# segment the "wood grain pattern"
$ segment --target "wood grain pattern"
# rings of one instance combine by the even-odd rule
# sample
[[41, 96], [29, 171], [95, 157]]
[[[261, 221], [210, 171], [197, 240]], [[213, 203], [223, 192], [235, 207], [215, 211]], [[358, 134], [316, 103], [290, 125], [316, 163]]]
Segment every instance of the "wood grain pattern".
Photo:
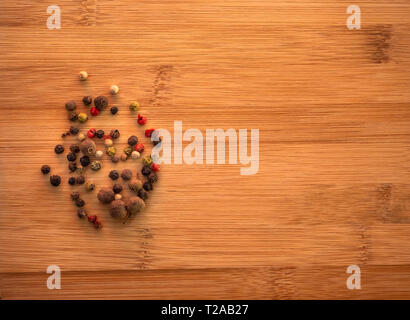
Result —
[[[52, 3], [42, 0], [31, 3], [23, 0], [0, 2], [0, 180], [0, 298], [5, 299], [111, 298], [208, 299], [364, 299], [409, 298], [410, 246], [410, 183], [409, 141], [410, 129], [410, 23], [410, 3], [404, 0], [382, 1], [361, 1], [362, 30], [350, 31], [345, 27], [347, 2], [341, 1], [247, 1], [243, 0], [145, 1], [120, 0], [58, 1], [62, 11], [62, 30], [48, 30], [46, 8]], [[173, 120], [182, 120], [184, 128], [236, 128], [258, 128], [260, 132], [260, 170], [256, 176], [239, 176], [239, 165], [168, 165], [163, 168], [160, 181], [144, 212], [124, 225], [110, 219], [105, 207], [96, 201], [95, 193], [86, 195], [87, 208], [103, 217], [104, 229], [98, 232], [76, 217], [69, 195], [72, 188], [65, 183], [59, 188], [52, 188], [38, 169], [46, 162], [67, 179], [66, 159], [54, 154], [53, 149], [69, 126], [63, 106], [66, 100], [73, 99], [79, 102], [84, 95], [108, 94], [109, 86], [116, 83], [122, 92], [110, 101], [120, 105], [120, 114], [114, 118], [107, 112], [81, 127], [120, 128], [119, 147], [125, 146], [128, 135], [143, 136], [143, 130], [136, 125], [136, 116], [127, 109], [127, 101], [138, 99], [151, 127], [173, 129]], [[62, 268], [62, 290], [49, 291], [46, 287], [46, 268], [53, 263]], [[346, 288], [346, 267], [353, 264], [362, 267], [362, 290], [352, 291]], [[102, 172], [89, 173], [99, 186], [110, 185], [107, 176], [112, 164], [104, 159]], [[87, 82], [78, 82], [77, 73], [86, 69], [91, 76]], [[114, 166], [119, 169], [135, 165], [127, 161]], [[72, 140], [63, 141], [68, 147]]]

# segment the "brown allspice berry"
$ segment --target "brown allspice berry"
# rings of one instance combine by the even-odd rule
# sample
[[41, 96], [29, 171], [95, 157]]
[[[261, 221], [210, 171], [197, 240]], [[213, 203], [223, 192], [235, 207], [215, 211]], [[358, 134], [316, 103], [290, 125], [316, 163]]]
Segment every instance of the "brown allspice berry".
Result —
[[132, 215], [136, 214], [145, 208], [145, 203], [140, 197], [134, 196], [127, 199], [126, 204], [127, 209], [130, 215]]
[[76, 183], [80, 185], [84, 184], [85, 182], [85, 177], [81, 175], [79, 176], [77, 176], [76, 179]]
[[104, 187], [103, 189], [102, 187], [98, 193], [97, 198], [103, 203], [109, 203], [113, 201], [114, 199], [114, 193], [112, 189], [107, 187]]
[[110, 158], [113, 163], [115, 163], [119, 162], [120, 158], [116, 155], [112, 156]]
[[67, 103], [66, 101], [65, 107], [67, 111], [74, 111], [76, 108], [76, 103], [73, 101], [68, 101]]
[[134, 192], [136, 193], [141, 189], [142, 189], [143, 184], [141, 180], [137, 179], [132, 179], [128, 184], [129, 189]]
[[120, 137], [120, 133], [119, 130], [115, 129], [112, 129], [110, 133], [110, 137], [113, 139], [118, 139]]
[[128, 158], [127, 154], [123, 153], [122, 153], [120, 157], [120, 158], [122, 161], [126, 161]]
[[127, 209], [125, 205], [124, 201], [120, 200], [115, 200], [111, 202], [110, 207], [110, 214], [113, 218], [120, 219], [124, 219], [126, 218], [128, 214]]
[[130, 180], [132, 177], [132, 171], [129, 169], [124, 169], [121, 173], [121, 178], [124, 180]]
[[88, 138], [81, 142], [80, 146], [79, 146], [81, 151], [83, 154], [88, 156], [93, 155], [96, 153], [96, 146], [95, 142]]
[[138, 137], [136, 136], [130, 136], [128, 139], [128, 143], [130, 146], [134, 146], [134, 145], [138, 144]]
[[99, 96], [94, 99], [94, 104], [96, 108], [100, 111], [101, 111], [105, 110], [108, 106], [109, 102], [107, 97], [103, 96]]

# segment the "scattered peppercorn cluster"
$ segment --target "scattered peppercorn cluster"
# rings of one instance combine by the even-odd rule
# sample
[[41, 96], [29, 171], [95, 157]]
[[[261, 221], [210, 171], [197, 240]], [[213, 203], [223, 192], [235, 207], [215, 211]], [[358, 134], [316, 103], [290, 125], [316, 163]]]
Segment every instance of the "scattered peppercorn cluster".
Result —
[[[81, 132], [79, 127], [72, 125], [69, 130], [61, 135], [62, 139], [72, 135], [77, 137], [78, 142], [70, 145], [66, 156], [68, 163], [68, 169], [71, 174], [78, 174], [69, 176], [67, 181], [70, 186], [84, 185], [85, 191], [92, 192], [96, 187], [94, 182], [87, 179], [85, 175], [87, 166], [96, 171], [100, 170], [102, 166], [101, 160], [105, 153], [112, 162], [116, 164], [119, 160], [123, 161], [140, 159], [145, 150], [145, 146], [139, 140], [137, 136], [133, 135], [128, 138], [128, 144], [120, 153], [114, 143], [120, 136], [119, 130], [113, 129], [108, 133], [101, 129], [91, 128], [85, 132]], [[100, 202], [110, 205], [109, 212], [112, 217], [119, 219], [127, 219], [145, 208], [145, 202], [158, 179], [157, 173], [160, 169], [159, 165], [153, 162], [149, 154], [141, 158], [143, 166], [140, 172], [133, 173], [132, 169], [125, 169], [120, 172], [116, 170], [111, 170], [108, 177], [116, 183], [111, 187], [102, 187], [98, 192], [97, 197]], [[98, 229], [102, 228], [102, 224], [97, 215], [89, 215], [85, 207], [85, 202], [78, 191], [73, 191], [70, 198], [78, 208], [77, 212], [78, 218], [85, 218]], [[97, 116], [109, 107], [109, 100], [106, 96], [100, 95], [95, 98], [88, 96], [82, 97], [82, 103], [89, 108], [89, 114], [93, 117]], [[68, 119], [73, 122], [86, 123], [89, 119], [87, 112], [77, 112], [77, 106], [75, 101], [68, 101], [65, 105], [68, 115]], [[144, 136], [152, 139], [154, 146], [161, 142], [158, 136], [153, 140], [152, 135], [159, 135], [155, 129], [147, 129]], [[52, 186], [57, 187], [63, 182], [60, 175], [52, 174], [49, 181]], [[66, 149], [63, 144], [57, 144], [54, 148], [55, 154], [62, 155]], [[147, 118], [139, 113], [136, 122], [143, 127], [147, 122]], [[134, 101], [129, 104], [129, 109], [133, 112], [138, 111], [140, 107], [138, 102]], [[124, 189], [121, 183], [116, 182], [121, 181], [133, 195], [129, 197], [125, 197], [121, 194]], [[49, 165], [42, 165], [41, 172], [46, 176], [52, 171]], [[113, 95], [120, 93], [118, 86], [112, 85], [109, 92]], [[82, 71], [79, 75], [80, 81], [88, 80], [88, 72]], [[111, 106], [110, 111], [112, 115], [118, 114], [118, 106]], [[103, 142], [103, 150], [97, 147], [98, 140]]]

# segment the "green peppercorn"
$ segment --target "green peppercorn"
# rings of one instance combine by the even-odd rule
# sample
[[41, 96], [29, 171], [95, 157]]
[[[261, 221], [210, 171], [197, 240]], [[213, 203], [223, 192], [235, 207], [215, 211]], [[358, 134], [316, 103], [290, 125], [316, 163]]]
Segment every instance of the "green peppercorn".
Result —
[[56, 154], [60, 154], [64, 152], [64, 146], [59, 144], [60, 145], [56, 145], [54, 150]]
[[136, 101], [132, 101], [134, 102], [131, 102], [129, 107], [131, 111], [138, 111], [139, 109], [139, 103]]
[[83, 113], [79, 113], [78, 116], [78, 121], [83, 123], [87, 121], [88, 119], [88, 118], [87, 114]]
[[65, 105], [66, 110], [69, 111], [74, 111], [76, 108], [76, 103], [73, 101], [68, 101]]
[[143, 157], [142, 161], [144, 166], [148, 166], [152, 164], [153, 160], [152, 162], [152, 159], [150, 155]]
[[44, 174], [48, 174], [50, 171], [50, 167], [47, 165], [43, 165], [41, 168], [41, 172]]
[[60, 185], [61, 181], [61, 177], [57, 175], [51, 175], [50, 177], [50, 181], [51, 185], [55, 186], [56, 187]]
[[130, 156], [132, 152], [132, 148], [131, 147], [128, 147], [124, 148], [123, 152], [128, 156]]
[[116, 148], [114, 147], [108, 147], [106, 151], [107, 155], [110, 156], [114, 156], [116, 153]]

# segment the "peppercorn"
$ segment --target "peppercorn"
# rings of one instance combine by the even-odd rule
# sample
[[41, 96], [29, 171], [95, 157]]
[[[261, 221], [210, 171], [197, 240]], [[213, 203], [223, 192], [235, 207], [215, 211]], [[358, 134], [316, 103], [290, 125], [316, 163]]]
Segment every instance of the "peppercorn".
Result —
[[114, 184], [113, 188], [113, 192], [116, 194], [120, 193], [122, 190], [123, 189], [121, 185], [116, 183], [117, 184]]
[[132, 148], [131, 147], [128, 147], [124, 148], [123, 152], [128, 156], [130, 156], [132, 152]]
[[95, 154], [95, 156], [97, 159], [101, 159], [103, 156], [103, 152], [101, 150], [97, 150]]
[[110, 133], [110, 137], [113, 139], [116, 139], [120, 137], [120, 132], [116, 129], [112, 129]]
[[145, 166], [141, 169], [141, 173], [145, 176], [149, 176], [149, 173], [150, 175], [152, 171], [150, 167], [149, 166]]
[[51, 185], [55, 186], [56, 187], [60, 185], [61, 181], [61, 177], [57, 175], [51, 175], [50, 177], [50, 181]]
[[68, 166], [70, 172], [73, 172], [77, 170], [78, 168], [76, 163], [74, 162], [70, 162]]
[[101, 169], [101, 162], [97, 160], [96, 160], [92, 162], [91, 165], [91, 169], [95, 171], [97, 171]]
[[74, 153], [79, 153], [80, 151], [79, 145], [75, 144], [74, 144], [70, 146], [70, 151]]
[[110, 139], [108, 138], [104, 140], [104, 142], [105, 146], [110, 147], [113, 145], [113, 141]]
[[136, 214], [145, 208], [145, 203], [141, 198], [134, 196], [132, 197], [130, 197], [126, 202], [126, 207], [128, 211], [129, 214], [132, 215]]
[[88, 119], [88, 118], [87, 114], [83, 113], [79, 113], [78, 116], [78, 121], [82, 123], [86, 122]]
[[86, 71], [82, 71], [79, 73], [79, 77], [81, 81], [83, 81], [87, 80], [88, 77], [88, 73]]
[[124, 180], [130, 180], [132, 177], [132, 171], [129, 169], [124, 169], [121, 173], [121, 178]]
[[138, 143], [135, 147], [135, 150], [139, 152], [140, 154], [143, 153], [144, 149], [144, 145], [142, 143]]
[[128, 139], [128, 144], [131, 146], [133, 146], [137, 144], [138, 142], [138, 137], [133, 135], [132, 137], [131, 135]]
[[85, 139], [87, 140], [82, 141], [80, 145], [80, 149], [83, 154], [86, 155], [94, 155], [96, 152], [96, 146], [95, 142], [89, 139]]
[[119, 87], [116, 85], [112, 85], [110, 89], [110, 93], [113, 95], [115, 95], [119, 93]]
[[147, 191], [151, 191], [153, 190], [153, 186], [151, 182], [147, 181], [143, 184], [143, 189]]
[[83, 167], [87, 167], [90, 163], [90, 158], [88, 156], [84, 156], [80, 158], [80, 162]]
[[134, 192], [139, 192], [137, 191], [141, 189], [143, 184], [141, 180], [137, 179], [132, 179], [128, 184], [129, 189]]
[[80, 198], [76, 200], [75, 203], [77, 207], [83, 207], [85, 205], [85, 201], [82, 199]]
[[93, 182], [89, 181], [87, 181], [85, 185], [86, 192], [87, 191], [93, 191], [95, 188], [95, 184]]
[[139, 114], [138, 113], [138, 118], [137, 120], [138, 124], [143, 125], [145, 125], [147, 121], [147, 118]]
[[85, 208], [80, 208], [77, 210], [77, 214], [79, 218], [82, 218], [87, 217], [87, 212]]
[[156, 173], [154, 172], [152, 172], [148, 177], [147, 175], [147, 180], [152, 184], [156, 183], [158, 181], [158, 177]]
[[78, 120], [78, 113], [76, 112], [72, 112], [71, 114], [70, 112], [68, 119], [73, 122]]
[[149, 155], [146, 156], [142, 159], [143, 165], [147, 166], [151, 165], [153, 161], [152, 160], [151, 156]]
[[115, 155], [116, 153], [116, 148], [114, 147], [108, 147], [106, 151], [107, 155], [110, 156], [110, 157]]
[[87, 138], [86, 137], [83, 133], [79, 133], [77, 137], [77, 138], [79, 141], [83, 141]]
[[98, 130], [95, 134], [96, 137], [100, 139], [102, 139], [104, 136], [104, 131], [100, 129], [101, 130]]
[[47, 174], [49, 173], [51, 169], [50, 170], [50, 166], [46, 165], [44, 165], [41, 167], [41, 171], [43, 174]]
[[107, 187], [103, 187], [105, 188], [101, 188], [97, 195], [97, 198], [103, 203], [109, 203], [113, 201], [114, 199], [114, 191]]
[[158, 172], [160, 169], [160, 165], [156, 163], [153, 163], [151, 167], [154, 172]]
[[111, 216], [114, 218], [118, 219], [122, 219], [126, 218], [128, 214], [127, 211], [125, 204], [122, 200], [115, 200], [111, 202], [109, 211]]
[[121, 154], [120, 158], [122, 161], [126, 161], [128, 158], [128, 156], [124, 153], [122, 154]]
[[99, 229], [103, 227], [102, 223], [98, 220], [95, 220], [93, 224], [96, 229]]
[[118, 107], [114, 106], [112, 107], [111, 107], [110, 111], [112, 115], [115, 115], [118, 111]]
[[122, 199], [122, 195], [120, 194], [115, 194], [115, 200], [121, 200]]
[[85, 179], [84, 176], [81, 175], [76, 178], [76, 183], [80, 185], [84, 184], [85, 183]]
[[67, 136], [71, 135], [70, 134], [69, 132], [66, 132], [62, 134], [61, 137], [64, 138]]
[[97, 216], [95, 215], [91, 216], [87, 216], [89, 217], [87, 218], [90, 223], [95, 223], [97, 220]]
[[152, 134], [155, 130], [156, 129], [151, 129], [153, 128], [145, 130], [145, 137], [151, 138]]
[[98, 115], [100, 112], [96, 107], [92, 107], [90, 110], [90, 114], [93, 116], [98, 116]]
[[94, 99], [94, 104], [96, 108], [100, 111], [102, 111], [106, 109], [109, 103], [107, 98], [104, 96], [98, 96], [98, 97]]
[[74, 111], [76, 108], [76, 103], [73, 101], [68, 101], [65, 105], [66, 110], [69, 111]]
[[80, 193], [76, 191], [74, 192], [72, 192], [71, 195], [71, 200], [74, 201], [80, 198]]
[[94, 128], [92, 128], [88, 130], [87, 134], [88, 138], [92, 139], [95, 135], [96, 133], [96, 129]]
[[149, 195], [147, 191], [146, 192], [143, 188], [139, 190], [137, 194], [139, 198], [140, 197], [142, 200], [146, 201], [149, 197]]
[[73, 162], [71, 161], [75, 161], [76, 160], [76, 156], [75, 153], [71, 152], [70, 151], [67, 155], [67, 160]]
[[76, 178], [75, 177], [71, 177], [68, 179], [68, 183], [71, 185], [75, 185], [76, 182]]
[[129, 107], [131, 111], [138, 111], [139, 109], [139, 103], [136, 101], [132, 101], [134, 102], [131, 102]]
[[119, 162], [120, 158], [116, 155], [115, 155], [111, 157], [110, 158], [113, 163], [115, 163]]
[[84, 96], [82, 100], [83, 103], [85, 103], [83, 104], [87, 106], [91, 104], [92, 102], [92, 97], [90, 96]]
[[54, 150], [56, 154], [60, 154], [64, 152], [64, 146], [59, 144], [60, 145], [56, 145]]
[[111, 170], [109, 173], [109, 178], [113, 180], [117, 180], [119, 178], [119, 174], [117, 170]]
[[134, 160], [139, 159], [140, 157], [140, 153], [137, 151], [133, 151], [131, 154], [131, 158]]

